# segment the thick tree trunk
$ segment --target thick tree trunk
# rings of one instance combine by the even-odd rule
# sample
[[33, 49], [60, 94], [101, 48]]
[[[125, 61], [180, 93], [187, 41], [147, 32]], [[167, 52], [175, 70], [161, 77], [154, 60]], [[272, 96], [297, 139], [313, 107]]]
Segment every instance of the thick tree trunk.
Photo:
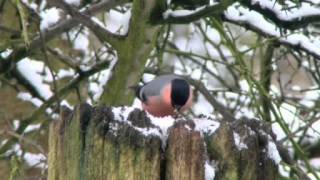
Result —
[[251, 120], [240, 120], [231, 124], [221, 123], [215, 132], [204, 131], [207, 127], [199, 128], [198, 123], [205, 120], [198, 119], [197, 121], [185, 120], [178, 120], [168, 129], [166, 137], [164, 130], [154, 125], [144, 112], [137, 110], [130, 112], [125, 109], [116, 115], [112, 109], [107, 107], [94, 107], [84, 104], [75, 108], [74, 113], [66, 109], [61, 113], [61, 120], [55, 122], [51, 125], [49, 139], [49, 171], [48, 180], [57, 180], [101, 179], [110, 180], [150, 180], [154, 179], [183, 180], [200, 180], [211, 176], [205, 175], [207, 164], [211, 164], [215, 172], [214, 180], [225, 179], [236, 179], [248, 180], [252, 179], [267, 180], [277, 179], [277, 166], [268, 154], [268, 145], [270, 139], [265, 128], [261, 126], [259, 121]]

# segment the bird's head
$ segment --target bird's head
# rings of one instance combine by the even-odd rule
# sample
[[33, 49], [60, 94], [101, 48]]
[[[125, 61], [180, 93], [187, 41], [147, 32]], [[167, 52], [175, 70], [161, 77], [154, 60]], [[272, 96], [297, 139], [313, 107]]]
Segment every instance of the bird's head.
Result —
[[171, 104], [176, 111], [180, 111], [180, 110], [187, 102], [189, 98], [190, 94], [190, 87], [188, 83], [185, 80], [181, 79], [174, 79], [171, 84]]

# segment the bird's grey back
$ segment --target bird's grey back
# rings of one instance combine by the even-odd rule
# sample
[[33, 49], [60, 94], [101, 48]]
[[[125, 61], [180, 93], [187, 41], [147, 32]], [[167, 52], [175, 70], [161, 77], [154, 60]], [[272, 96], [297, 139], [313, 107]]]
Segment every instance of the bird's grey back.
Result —
[[[183, 78], [177, 75], [172, 74], [168, 74], [166, 75], [162, 75], [157, 77], [153, 80], [148, 83], [144, 86], [142, 88], [140, 92], [140, 93], [144, 93], [144, 95], [148, 97], [149, 96], [156, 96], [160, 94], [162, 89], [164, 85], [170, 83], [172, 80], [177, 79], [181, 79]], [[142, 94], [140, 94], [140, 97], [142, 97]]]

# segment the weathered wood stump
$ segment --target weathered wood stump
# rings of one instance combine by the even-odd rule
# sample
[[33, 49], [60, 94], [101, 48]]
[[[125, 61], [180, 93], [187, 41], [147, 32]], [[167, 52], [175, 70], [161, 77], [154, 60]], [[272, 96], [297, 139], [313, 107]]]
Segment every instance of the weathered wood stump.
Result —
[[252, 180], [256, 179], [263, 180], [271, 180], [277, 178], [277, 160], [270, 155], [272, 148], [272, 142], [267, 130], [258, 120], [241, 120], [231, 123], [223, 122], [219, 123], [206, 118], [200, 118], [196, 120], [176, 120], [171, 127], [165, 129], [154, 124], [143, 111], [123, 108], [93, 107], [86, 104], [75, 107], [73, 112], [67, 109], [63, 110], [61, 114], [61, 120], [55, 122], [51, 125], [49, 139], [49, 157], [48, 161], [49, 169], [48, 180], [79, 180], [84, 179], [89, 180], [93, 179], [102, 180], [189, 180], [214, 179], [219, 180]]

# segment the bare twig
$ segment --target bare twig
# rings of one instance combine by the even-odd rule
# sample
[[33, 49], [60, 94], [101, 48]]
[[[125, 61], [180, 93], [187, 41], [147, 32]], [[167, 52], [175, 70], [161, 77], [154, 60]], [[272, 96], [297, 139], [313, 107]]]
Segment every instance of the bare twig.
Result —
[[[25, 46], [22, 45], [15, 49], [13, 49], [13, 51], [8, 57], [4, 58], [0, 61], [0, 74], [10, 71], [14, 65], [14, 64], [18, 62], [25, 57], [28, 56], [31, 51], [34, 51], [41, 47], [41, 40], [39, 35], [38, 34], [30, 43], [28, 51]], [[62, 20], [60, 22], [53, 26], [43, 31], [43, 37], [45, 42], [48, 42], [55, 37], [60, 34], [71, 29], [72, 28], [78, 25], [78, 21], [74, 18], [73, 17], [68, 19]], [[106, 11], [120, 4], [127, 2], [128, 1], [122, 0], [121, 1], [115, 0], [104, 0], [87, 8], [82, 11], [82, 14], [95, 14], [102, 11]]]
[[[71, 81], [64, 87], [62, 88], [45, 102], [28, 117], [22, 120], [21, 119], [21, 123], [15, 132], [15, 133], [20, 134], [22, 134], [27, 127], [32, 123], [34, 123], [43, 112], [48, 108], [53, 105], [56, 101], [57, 97], [63, 98], [75, 88], [79, 85], [80, 82], [86, 79], [90, 76], [104, 69], [109, 66], [109, 61], [105, 61], [98, 63], [89, 70], [87, 71], [81, 72], [78, 77], [75, 78]], [[13, 144], [17, 142], [18, 138], [12, 138], [0, 147], [0, 158], [4, 153], [11, 148]]]
[[70, 57], [60, 53], [57, 51], [49, 47], [45, 48], [49, 51], [48, 52], [57, 57], [57, 59], [61, 60], [61, 62], [65, 64], [69, 67], [70, 67], [75, 70], [79, 72], [80, 70], [80, 68], [78, 64]]
[[68, 4], [62, 0], [56, 0], [54, 4], [59, 7], [63, 9], [74, 18], [79, 22], [83, 24], [89, 28], [102, 42], [106, 42], [110, 43], [113, 47], [117, 49], [117, 45], [119, 41], [120, 40], [126, 37], [127, 36], [115, 34], [109, 31], [93, 20], [92, 19], [90, 15], [83, 13], [72, 6]]

